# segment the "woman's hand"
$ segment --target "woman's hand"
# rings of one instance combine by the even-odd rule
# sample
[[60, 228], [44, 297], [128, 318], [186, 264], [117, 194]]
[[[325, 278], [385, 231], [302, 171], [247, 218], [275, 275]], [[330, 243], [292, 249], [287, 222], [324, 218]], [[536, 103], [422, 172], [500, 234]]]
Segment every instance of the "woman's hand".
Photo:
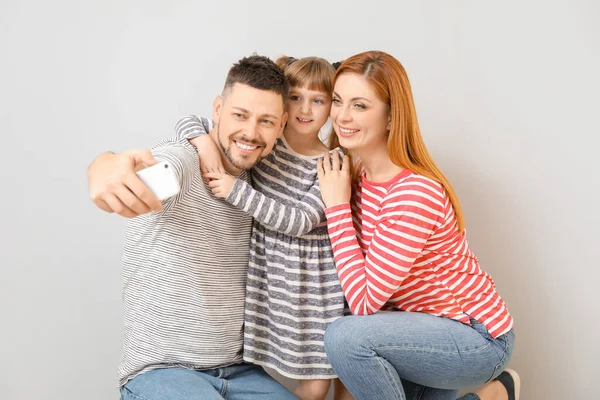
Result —
[[351, 184], [350, 163], [349, 158], [345, 155], [341, 161], [339, 151], [333, 151], [331, 155], [332, 161], [330, 161], [330, 154], [326, 153], [323, 159], [318, 159], [317, 170], [321, 194], [323, 201], [328, 208], [337, 205], [350, 202], [351, 194]]

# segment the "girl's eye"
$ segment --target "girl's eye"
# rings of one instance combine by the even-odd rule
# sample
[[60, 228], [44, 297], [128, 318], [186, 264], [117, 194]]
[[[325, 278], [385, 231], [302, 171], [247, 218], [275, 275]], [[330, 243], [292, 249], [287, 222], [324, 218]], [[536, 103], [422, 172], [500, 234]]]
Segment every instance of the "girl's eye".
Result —
[[293, 101], [299, 101], [300, 99], [300, 97], [295, 95], [293, 95], [289, 98]]
[[320, 99], [316, 99], [313, 101], [317, 104], [323, 104], [323, 101]]

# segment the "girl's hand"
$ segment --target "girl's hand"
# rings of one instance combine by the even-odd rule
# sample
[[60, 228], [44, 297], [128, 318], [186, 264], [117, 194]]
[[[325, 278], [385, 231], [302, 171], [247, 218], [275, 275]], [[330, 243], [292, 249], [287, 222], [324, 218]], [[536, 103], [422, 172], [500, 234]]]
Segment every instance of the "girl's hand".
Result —
[[217, 198], [226, 199], [229, 195], [235, 183], [236, 178], [226, 173], [220, 172], [208, 172], [204, 174], [205, 178], [210, 179], [208, 184], [211, 189], [213, 193]]
[[208, 179], [204, 176], [210, 172], [218, 172], [225, 173], [221, 157], [221, 152], [212, 138], [208, 135], [204, 134], [189, 140], [191, 144], [195, 146], [199, 156], [200, 164], [200, 168], [203, 176], [208, 183]]
[[[350, 161], [346, 155], [340, 161], [340, 156], [338, 151], [333, 151], [331, 157], [329, 153], [325, 153], [324, 158], [318, 160], [317, 171], [321, 193], [323, 201], [328, 208], [337, 205], [350, 202], [351, 194], [351, 186]], [[331, 163], [330, 157], [334, 160]]]

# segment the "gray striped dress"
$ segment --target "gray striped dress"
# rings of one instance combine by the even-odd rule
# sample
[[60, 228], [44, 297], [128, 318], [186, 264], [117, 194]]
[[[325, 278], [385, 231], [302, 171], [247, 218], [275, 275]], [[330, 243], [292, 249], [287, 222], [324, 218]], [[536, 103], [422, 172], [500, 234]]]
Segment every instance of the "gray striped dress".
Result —
[[[297, 154], [282, 138], [277, 140], [272, 152], [251, 170], [252, 185], [238, 179], [226, 200], [239, 209], [254, 217], [246, 292], [246, 304], [244, 334], [244, 360], [274, 369], [286, 377], [297, 379], [328, 379], [336, 377], [325, 355], [323, 340], [326, 327], [344, 314], [344, 296], [339, 283], [327, 230], [316, 170], [318, 156], [313, 157]], [[210, 130], [210, 121], [191, 116], [179, 121], [177, 128], [181, 135], [191, 138]]]

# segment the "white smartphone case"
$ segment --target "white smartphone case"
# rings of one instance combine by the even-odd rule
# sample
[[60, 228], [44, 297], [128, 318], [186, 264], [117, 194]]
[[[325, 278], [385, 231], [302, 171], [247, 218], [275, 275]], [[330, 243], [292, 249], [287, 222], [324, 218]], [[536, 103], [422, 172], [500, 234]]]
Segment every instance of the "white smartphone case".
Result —
[[180, 185], [176, 176], [170, 165], [164, 162], [162, 162], [137, 172], [137, 174], [140, 179], [154, 194], [161, 201], [176, 195], [180, 190]]

